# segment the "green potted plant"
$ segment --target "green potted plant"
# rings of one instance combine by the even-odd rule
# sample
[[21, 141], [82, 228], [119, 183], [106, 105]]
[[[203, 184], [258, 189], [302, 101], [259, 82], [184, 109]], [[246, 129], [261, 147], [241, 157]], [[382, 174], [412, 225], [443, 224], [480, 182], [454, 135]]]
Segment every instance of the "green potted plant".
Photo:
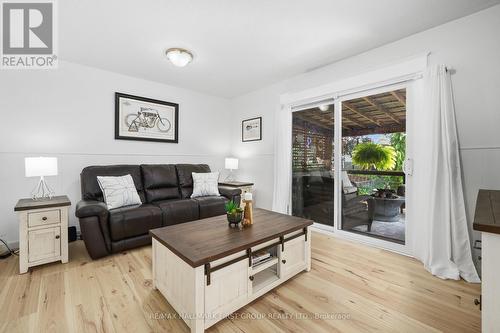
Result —
[[393, 147], [389, 146], [386, 146], [370, 142], [357, 144], [353, 151], [352, 156], [352, 162], [356, 165], [365, 170], [393, 170], [396, 165], [396, 153]]
[[227, 219], [230, 225], [237, 225], [241, 222], [243, 213], [243, 209], [237, 204], [232, 200], [225, 204], [225, 208], [227, 216]]

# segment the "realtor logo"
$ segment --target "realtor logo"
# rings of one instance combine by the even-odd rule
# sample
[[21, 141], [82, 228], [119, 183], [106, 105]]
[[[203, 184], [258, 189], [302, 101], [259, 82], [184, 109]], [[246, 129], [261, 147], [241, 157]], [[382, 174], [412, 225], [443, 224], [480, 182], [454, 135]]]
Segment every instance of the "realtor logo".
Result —
[[2, 2], [2, 55], [1, 68], [6, 69], [12, 68], [21, 69], [46, 68], [55, 68], [57, 65], [57, 57], [55, 54], [55, 17], [54, 12], [55, 2], [48, 0], [46, 1], [32, 2], [6, 1]]

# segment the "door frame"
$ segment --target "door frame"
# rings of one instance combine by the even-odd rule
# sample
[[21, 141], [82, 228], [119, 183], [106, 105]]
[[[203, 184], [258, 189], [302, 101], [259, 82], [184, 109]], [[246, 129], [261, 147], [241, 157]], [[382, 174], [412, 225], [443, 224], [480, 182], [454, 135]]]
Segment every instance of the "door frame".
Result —
[[[422, 79], [423, 73], [428, 65], [428, 58], [430, 51], [425, 53], [382, 68], [378, 69], [313, 88], [300, 91], [282, 94], [280, 98], [281, 106], [287, 108], [292, 113], [294, 108], [330, 98], [334, 98], [334, 115], [335, 119], [341, 118], [341, 106], [339, 102], [346, 99], [345, 96], [353, 96], [357, 94], [367, 95], [371, 92], [386, 87], [393, 87], [404, 84], [407, 89], [407, 98], [413, 95], [411, 89], [415, 81]], [[409, 243], [408, 224], [405, 229], [405, 245], [342, 230], [338, 229], [341, 204], [341, 198], [338, 194], [340, 190], [340, 185], [339, 181], [334, 181], [334, 206], [335, 214], [333, 227], [317, 223], [312, 226], [319, 231], [325, 232], [336, 237], [348, 239], [376, 247], [411, 256], [413, 252]], [[341, 134], [341, 121], [335, 121], [334, 155], [341, 153], [337, 146], [340, 142], [336, 137]], [[334, 179], [340, 179], [340, 157], [334, 156], [335, 171]], [[409, 133], [408, 119], [412, 117], [413, 111], [408, 112], [408, 106], [415, 104], [412, 100], [411, 104], [407, 102], [407, 136], [413, 135], [411, 129]], [[292, 208], [292, 179], [290, 179], [288, 213], [291, 214]], [[406, 176], [406, 181], [411, 188], [411, 177]], [[407, 142], [407, 159], [411, 147]], [[290, 168], [292, 159], [292, 153], [290, 149]], [[285, 125], [290, 127], [290, 134], [292, 123]], [[409, 215], [406, 209], [407, 222]], [[408, 203], [408, 194], [406, 198]]]

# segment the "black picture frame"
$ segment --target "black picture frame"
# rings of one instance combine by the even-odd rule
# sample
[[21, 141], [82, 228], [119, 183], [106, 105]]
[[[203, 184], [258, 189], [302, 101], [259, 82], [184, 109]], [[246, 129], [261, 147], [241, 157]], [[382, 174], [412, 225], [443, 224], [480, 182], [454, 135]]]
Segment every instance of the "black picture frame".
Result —
[[[254, 117], [256, 118], [251, 118], [243, 120], [242, 123], [242, 142], [248, 142], [257, 141], [261, 141], [262, 139], [262, 117]], [[254, 120], [258, 120], [259, 122], [259, 137], [255, 139], [245, 139], [245, 122], [256, 121]]]
[[[155, 142], [178, 143], [178, 139], [179, 135], [178, 131], [179, 119], [179, 104], [165, 101], [158, 100], [150, 98], [115, 92], [115, 139], [120, 140], [146, 141]], [[140, 102], [144, 102], [166, 106], [173, 107], [174, 109], [174, 138], [172, 139], [152, 138], [148, 137], [130, 136], [120, 135], [120, 122], [122, 119], [120, 113], [120, 98], [125, 98], [135, 100]]]

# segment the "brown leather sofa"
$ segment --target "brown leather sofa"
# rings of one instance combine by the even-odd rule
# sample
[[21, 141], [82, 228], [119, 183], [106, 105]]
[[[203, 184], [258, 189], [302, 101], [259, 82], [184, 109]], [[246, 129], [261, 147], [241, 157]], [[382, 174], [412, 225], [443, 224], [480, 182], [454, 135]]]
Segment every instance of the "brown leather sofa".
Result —
[[[81, 183], [82, 199], [76, 206], [76, 215], [79, 219], [82, 237], [90, 256], [94, 259], [136, 247], [151, 244], [150, 229], [192, 221], [203, 218], [225, 214], [224, 205], [229, 200], [240, 201], [241, 190], [227, 187], [219, 186], [220, 196], [211, 196], [190, 199], [193, 189], [192, 172], [202, 173], [211, 171], [209, 166], [204, 164], [179, 164], [173, 165], [160, 164], [156, 165], [130, 165], [90, 166], [83, 169], [81, 173]], [[104, 202], [102, 192], [97, 181], [97, 176], [121, 176], [131, 174], [143, 204], [108, 210]]]

